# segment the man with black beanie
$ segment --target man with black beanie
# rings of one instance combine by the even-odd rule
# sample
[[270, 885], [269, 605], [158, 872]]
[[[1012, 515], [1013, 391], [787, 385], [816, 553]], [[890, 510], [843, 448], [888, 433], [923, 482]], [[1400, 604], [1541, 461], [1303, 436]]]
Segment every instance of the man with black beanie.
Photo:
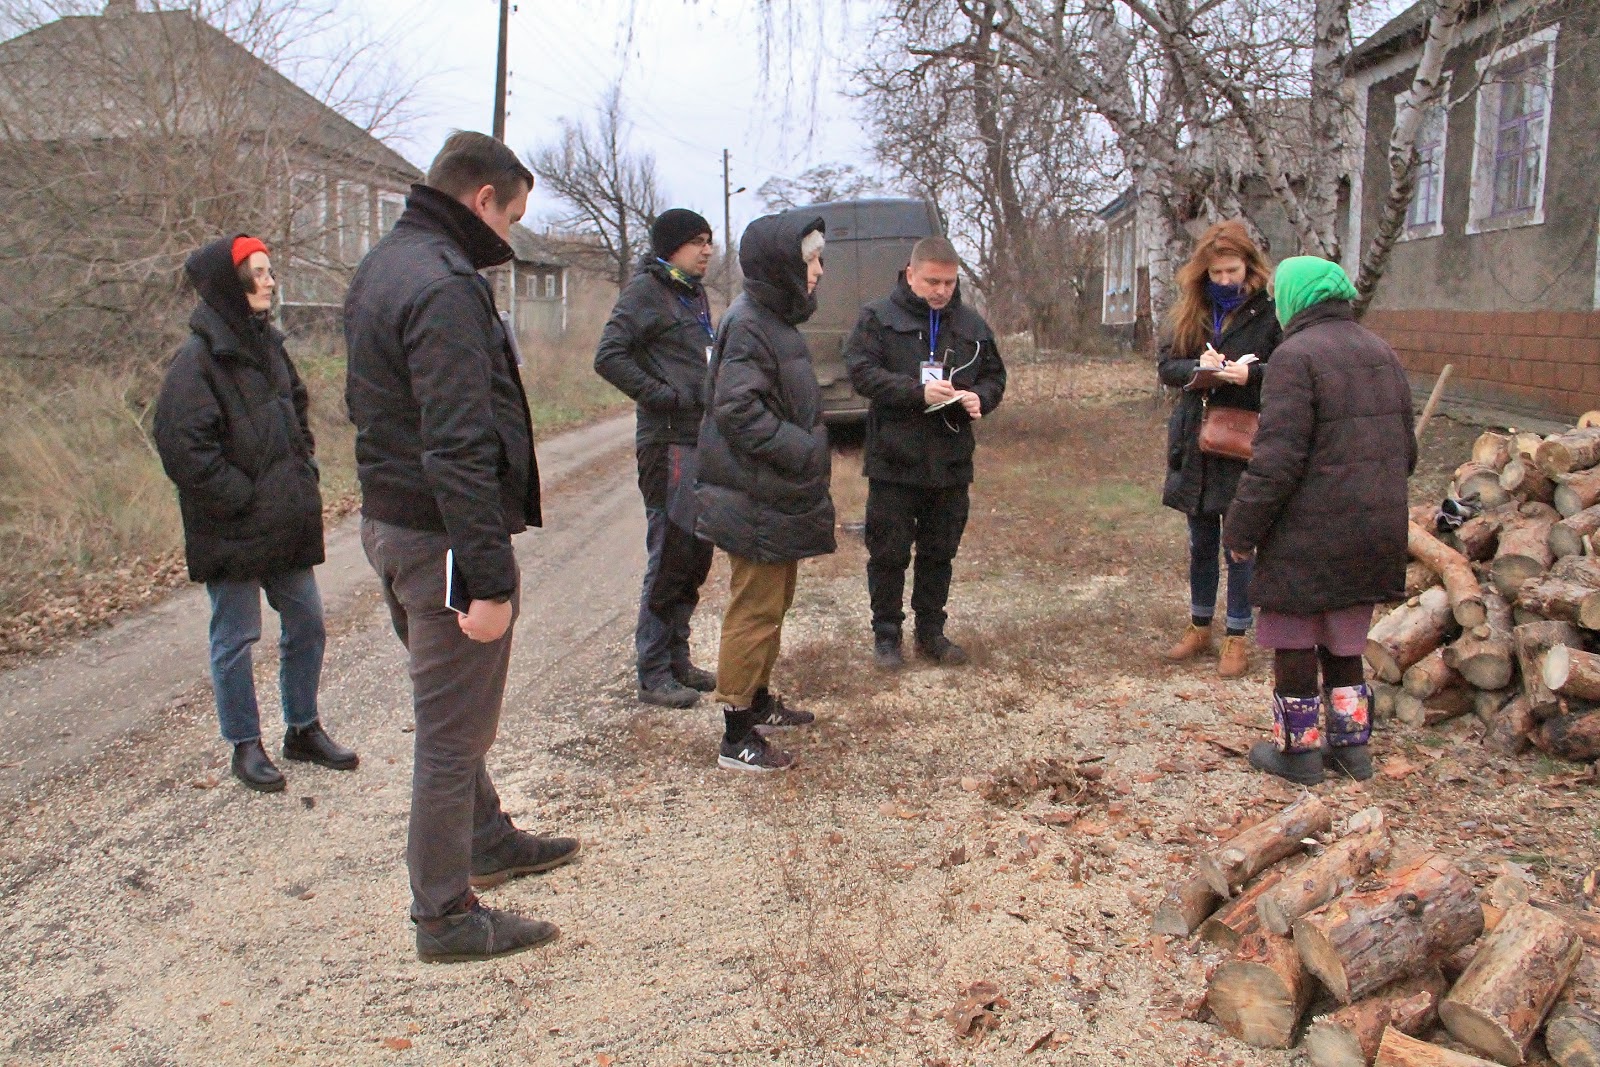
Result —
[[651, 226], [651, 248], [620, 295], [602, 335], [595, 358], [595, 371], [637, 403], [636, 456], [647, 521], [647, 558], [635, 635], [639, 701], [662, 706], [688, 709], [716, 685], [714, 675], [693, 665], [689, 653], [690, 620], [712, 560], [712, 545], [695, 537], [694, 481], [697, 437], [704, 408], [702, 395], [714, 328], [702, 280], [712, 255], [712, 230], [706, 219], [691, 210], [676, 208], [663, 212]]

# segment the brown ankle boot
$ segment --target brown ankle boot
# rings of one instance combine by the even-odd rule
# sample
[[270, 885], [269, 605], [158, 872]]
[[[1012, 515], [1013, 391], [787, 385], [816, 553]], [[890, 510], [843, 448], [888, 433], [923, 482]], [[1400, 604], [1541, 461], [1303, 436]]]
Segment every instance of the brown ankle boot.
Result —
[[1232, 679], [1244, 676], [1248, 671], [1248, 656], [1249, 648], [1248, 639], [1245, 635], [1234, 636], [1230, 635], [1223, 638], [1219, 664], [1219, 677], [1226, 679]]
[[1203, 652], [1209, 652], [1212, 648], [1212, 629], [1210, 625], [1203, 627], [1195, 625], [1191, 622], [1175, 645], [1168, 649], [1164, 654], [1166, 658], [1172, 661], [1181, 661], [1189, 659]]

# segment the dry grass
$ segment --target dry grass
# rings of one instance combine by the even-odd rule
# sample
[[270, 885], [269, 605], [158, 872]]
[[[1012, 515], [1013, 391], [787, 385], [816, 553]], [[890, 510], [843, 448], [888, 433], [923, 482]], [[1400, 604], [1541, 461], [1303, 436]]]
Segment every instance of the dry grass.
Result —
[[[0, 667], [26, 654], [51, 648], [63, 637], [102, 626], [122, 612], [148, 604], [184, 581], [181, 528], [174, 490], [164, 474], [149, 435], [157, 376], [149, 371], [88, 368], [43, 379], [15, 366], [0, 368]], [[623, 408], [623, 398], [592, 372], [592, 355], [608, 306], [604, 290], [573, 310], [567, 334], [559, 341], [524, 344], [524, 376], [537, 435], [547, 435]], [[307, 385], [329, 521], [348, 513], [357, 503], [353, 428], [344, 409], [345, 359], [336, 338], [310, 336], [290, 339], [289, 350]]]

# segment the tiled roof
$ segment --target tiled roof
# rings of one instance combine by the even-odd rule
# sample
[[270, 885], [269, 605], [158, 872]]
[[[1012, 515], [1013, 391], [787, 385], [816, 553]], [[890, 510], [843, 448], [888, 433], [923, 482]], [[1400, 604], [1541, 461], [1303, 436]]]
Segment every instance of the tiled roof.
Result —
[[377, 168], [409, 181], [421, 179], [416, 168], [377, 138], [321, 102], [224, 33], [185, 10], [64, 17], [0, 43], [0, 136], [37, 141], [74, 141], [136, 138], [151, 132], [162, 137], [206, 137], [223, 124], [246, 136], [269, 138], [287, 136], [331, 157]]

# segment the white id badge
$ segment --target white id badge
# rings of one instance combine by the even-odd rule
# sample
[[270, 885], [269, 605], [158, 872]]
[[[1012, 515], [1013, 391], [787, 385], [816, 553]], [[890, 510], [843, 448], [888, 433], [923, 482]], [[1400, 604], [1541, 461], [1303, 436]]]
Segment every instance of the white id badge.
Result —
[[925, 362], [920, 365], [921, 374], [920, 379], [923, 384], [945, 380], [944, 375], [944, 368], [942, 364], [930, 362]]

